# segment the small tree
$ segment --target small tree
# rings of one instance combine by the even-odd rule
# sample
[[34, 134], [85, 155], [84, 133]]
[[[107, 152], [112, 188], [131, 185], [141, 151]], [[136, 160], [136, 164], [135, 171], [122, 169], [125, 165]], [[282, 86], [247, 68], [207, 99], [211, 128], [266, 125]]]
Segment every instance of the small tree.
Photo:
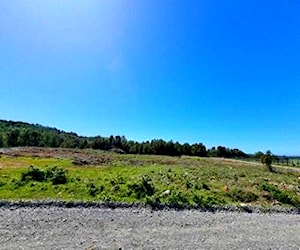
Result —
[[257, 161], [259, 161], [260, 158], [261, 160], [264, 155], [264, 153], [260, 151], [259, 151], [255, 153], [255, 156], [254, 156]]
[[263, 164], [265, 164], [270, 172], [273, 172], [272, 166], [273, 158], [272, 154], [270, 150], [268, 150], [265, 155], [262, 156], [261, 160]]

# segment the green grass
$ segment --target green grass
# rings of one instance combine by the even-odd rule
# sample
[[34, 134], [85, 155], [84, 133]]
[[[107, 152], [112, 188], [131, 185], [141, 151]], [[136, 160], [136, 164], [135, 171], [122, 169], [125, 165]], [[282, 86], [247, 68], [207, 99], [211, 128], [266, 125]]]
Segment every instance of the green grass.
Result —
[[[256, 164], [232, 160], [208, 158], [122, 155], [105, 153], [96, 151], [87, 152], [96, 156], [104, 155], [111, 160], [99, 166], [76, 166], [72, 164], [72, 159], [66, 158], [49, 158], [25, 156], [0, 156], [0, 199], [9, 200], [42, 200], [47, 199], [71, 201], [96, 201], [139, 202], [151, 204], [166, 204], [179, 206], [196, 205], [206, 206], [215, 205], [225, 205], [229, 204], [238, 205], [242, 203], [259, 206], [270, 206], [277, 204], [288, 206], [300, 207], [300, 183], [299, 174], [293, 173], [272, 173], [267, 171], [265, 167], [260, 164]], [[44, 173], [52, 167], [56, 166], [66, 171], [67, 180], [65, 184], [54, 184], [51, 178], [44, 178], [42, 182], [24, 176], [29, 170], [29, 166], [34, 166]]]

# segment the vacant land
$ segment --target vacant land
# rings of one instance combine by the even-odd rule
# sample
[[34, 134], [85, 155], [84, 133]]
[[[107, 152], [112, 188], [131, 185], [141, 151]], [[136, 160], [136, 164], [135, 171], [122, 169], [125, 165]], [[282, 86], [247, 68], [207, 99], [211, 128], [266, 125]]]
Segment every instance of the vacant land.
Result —
[[153, 156], [141, 155], [127, 155], [91, 150], [79, 150], [32, 148], [14, 148], [1, 151], [0, 160], [0, 200], [43, 200], [47, 199], [68, 201], [123, 202], [127, 203], [138, 202], [154, 206], [165, 205], [172, 207], [223, 206], [223, 205], [272, 207], [276, 206], [295, 207], [300, 208], [300, 174], [296, 172], [278, 171], [271, 173], [263, 165], [235, 160], [230, 160], [214, 158]]

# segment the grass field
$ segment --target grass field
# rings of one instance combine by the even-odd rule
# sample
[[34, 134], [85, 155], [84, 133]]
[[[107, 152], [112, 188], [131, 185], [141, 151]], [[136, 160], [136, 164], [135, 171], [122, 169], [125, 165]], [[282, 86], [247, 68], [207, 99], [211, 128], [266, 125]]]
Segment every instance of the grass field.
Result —
[[152, 156], [138, 155], [125, 155], [89, 150], [74, 150], [34, 149], [26, 148], [9, 151], [0, 155], [0, 200], [43, 200], [47, 199], [56, 200], [96, 201], [137, 202], [148, 204], [165, 204], [180, 207], [188, 206], [237, 205], [245, 204], [264, 207], [275, 206], [285, 206], [300, 207], [300, 173], [270, 173], [262, 164], [249, 163], [240, 161], [214, 158]]

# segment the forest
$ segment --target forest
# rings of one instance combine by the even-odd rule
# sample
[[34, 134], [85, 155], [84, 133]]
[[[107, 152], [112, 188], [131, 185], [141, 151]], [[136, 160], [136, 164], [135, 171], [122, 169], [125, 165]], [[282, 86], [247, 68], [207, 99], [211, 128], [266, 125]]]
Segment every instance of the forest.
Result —
[[10, 147], [29, 146], [42, 147], [65, 148], [76, 148], [83, 149], [90, 148], [94, 149], [115, 151], [119, 153], [137, 154], [162, 155], [177, 156], [186, 155], [190, 156], [234, 158], [248, 158], [249, 155], [238, 149], [232, 149], [222, 146], [213, 147], [209, 149], [202, 143], [193, 143], [193, 144], [168, 141], [161, 139], [154, 139], [150, 141], [139, 142], [131, 140], [127, 140], [125, 136], [121, 136], [119, 135], [107, 137], [98, 136], [90, 137], [80, 136], [73, 132], [67, 132], [54, 128], [44, 126], [37, 124], [31, 124], [23, 122], [0, 120], [0, 147]]

